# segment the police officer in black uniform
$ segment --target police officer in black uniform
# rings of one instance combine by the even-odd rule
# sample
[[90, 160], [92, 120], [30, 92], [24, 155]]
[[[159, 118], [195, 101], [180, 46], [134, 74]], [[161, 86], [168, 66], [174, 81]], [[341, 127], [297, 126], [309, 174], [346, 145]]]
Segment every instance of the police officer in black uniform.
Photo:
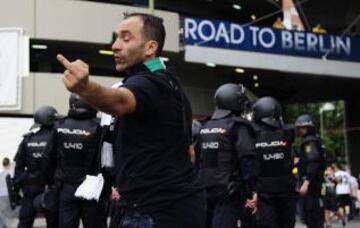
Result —
[[87, 175], [97, 175], [100, 169], [99, 139], [100, 133], [100, 126], [96, 117], [97, 111], [85, 102], [76, 94], [71, 94], [69, 102], [70, 106], [68, 116], [55, 123], [50, 143], [45, 152], [44, 165], [45, 170], [53, 170], [47, 172], [48, 179], [59, 191], [59, 227], [64, 228], [75, 228], [79, 227], [79, 220], [82, 219], [83, 227], [92, 227], [97, 228], [101, 226], [104, 210], [101, 204], [93, 200], [86, 200], [74, 197], [74, 194]]
[[299, 192], [303, 197], [304, 211], [305, 222], [308, 228], [318, 228], [323, 227], [323, 217], [324, 215], [320, 200], [323, 177], [325, 162], [324, 156], [320, 139], [316, 135], [315, 126], [312, 116], [305, 114], [298, 117], [295, 123], [298, 135], [301, 137], [301, 143], [299, 153], [300, 157], [299, 166], [299, 173], [301, 181]]
[[[16, 163], [14, 176], [15, 184], [17, 187], [22, 189], [24, 197], [22, 201], [19, 217], [19, 228], [28, 228], [32, 227], [37, 213], [33, 205], [34, 198], [45, 191], [45, 178], [43, 174], [41, 166], [43, 158], [43, 154], [49, 140], [52, 129], [57, 112], [52, 106], [43, 106], [35, 111], [34, 118], [35, 124], [29, 133], [25, 134], [14, 159]], [[47, 211], [45, 213], [47, 227], [57, 227], [57, 215]]]
[[199, 154], [200, 163], [199, 177], [201, 182], [205, 187], [207, 194], [207, 227], [220, 228], [237, 227], [240, 218], [244, 211], [244, 204], [245, 198], [250, 198], [251, 203], [256, 204], [256, 171], [257, 161], [255, 160], [253, 131], [249, 123], [240, 116], [244, 109], [246, 99], [243, 86], [235, 84], [226, 84], [219, 87], [215, 94], [216, 110], [208, 121], [204, 122], [200, 129], [200, 131], [196, 145], [196, 153]]
[[253, 104], [253, 118], [257, 134], [255, 145], [256, 150], [260, 164], [260, 173], [258, 179], [259, 209], [257, 216], [257, 227], [276, 228], [290, 228], [295, 226], [295, 205], [294, 182], [291, 170], [292, 170], [291, 145], [293, 141], [293, 135], [288, 127], [283, 125], [282, 116], [282, 109], [280, 103], [275, 99], [271, 97], [262, 97]]

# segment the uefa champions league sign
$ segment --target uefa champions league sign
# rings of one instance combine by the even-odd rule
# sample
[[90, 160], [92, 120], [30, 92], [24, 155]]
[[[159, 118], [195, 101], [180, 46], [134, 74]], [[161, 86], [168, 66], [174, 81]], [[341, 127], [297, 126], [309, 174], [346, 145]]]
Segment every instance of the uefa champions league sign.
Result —
[[186, 17], [184, 20], [184, 36], [186, 45], [194, 45], [228, 49], [259, 52], [286, 55], [307, 57], [320, 58], [325, 57], [331, 59], [360, 62], [360, 38], [349, 37], [347, 36], [342, 37], [333, 35], [286, 30], [273, 29], [268, 27], [248, 26], [243, 26], [239, 24], [223, 21]]

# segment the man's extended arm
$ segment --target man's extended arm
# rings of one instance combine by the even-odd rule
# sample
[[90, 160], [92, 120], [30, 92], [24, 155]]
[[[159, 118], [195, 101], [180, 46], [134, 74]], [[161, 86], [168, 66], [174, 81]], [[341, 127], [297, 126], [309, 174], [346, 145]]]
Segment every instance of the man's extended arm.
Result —
[[86, 63], [81, 60], [77, 60], [70, 63], [63, 55], [59, 54], [57, 57], [58, 61], [64, 66], [66, 70], [64, 72], [63, 81], [67, 89], [71, 92], [77, 93], [87, 102], [93, 106], [97, 109], [104, 112], [115, 115], [122, 115], [132, 113], [136, 110], [136, 100], [134, 95], [129, 89], [121, 87], [122, 88], [108, 88], [101, 85], [89, 79], [89, 67]]

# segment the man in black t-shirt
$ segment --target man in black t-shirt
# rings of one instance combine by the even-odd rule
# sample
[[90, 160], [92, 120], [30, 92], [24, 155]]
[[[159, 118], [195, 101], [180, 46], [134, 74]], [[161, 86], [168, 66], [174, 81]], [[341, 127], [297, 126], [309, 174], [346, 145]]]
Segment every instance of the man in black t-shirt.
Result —
[[123, 208], [124, 215], [119, 223], [123, 227], [138, 227], [139, 223], [143, 227], [175, 227], [200, 228], [204, 226], [205, 214], [205, 203], [202, 190], [196, 186], [194, 173], [187, 151], [191, 142], [191, 109], [190, 104], [173, 72], [167, 70], [160, 58], [165, 38], [165, 32], [162, 19], [146, 14], [135, 13], [127, 15], [118, 27], [116, 40], [112, 47], [117, 70], [127, 74], [123, 84], [120, 88], [106, 88], [94, 82], [89, 80], [89, 66], [80, 60], [69, 62], [63, 55], [57, 55], [58, 59], [66, 69], [64, 73], [63, 81], [68, 90], [78, 93], [85, 100], [100, 110], [116, 116], [114, 149], [116, 155], [117, 185], [120, 195], [119, 205]]

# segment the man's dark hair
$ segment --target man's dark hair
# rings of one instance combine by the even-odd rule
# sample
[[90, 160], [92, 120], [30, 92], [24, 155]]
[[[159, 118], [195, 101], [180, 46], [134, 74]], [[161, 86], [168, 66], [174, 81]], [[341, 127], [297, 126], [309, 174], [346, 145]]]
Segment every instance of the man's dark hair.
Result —
[[144, 37], [147, 41], [150, 40], [155, 40], [158, 44], [158, 48], [156, 52], [156, 56], [158, 57], [161, 55], [163, 48], [165, 40], [166, 33], [165, 30], [163, 23], [163, 19], [149, 14], [141, 13], [127, 13], [124, 15], [124, 19], [126, 19], [132, 17], [139, 17], [142, 19], [143, 23], [143, 33]]
[[3, 167], [5, 167], [9, 166], [10, 163], [10, 159], [6, 157], [5, 157], [2, 162]]

